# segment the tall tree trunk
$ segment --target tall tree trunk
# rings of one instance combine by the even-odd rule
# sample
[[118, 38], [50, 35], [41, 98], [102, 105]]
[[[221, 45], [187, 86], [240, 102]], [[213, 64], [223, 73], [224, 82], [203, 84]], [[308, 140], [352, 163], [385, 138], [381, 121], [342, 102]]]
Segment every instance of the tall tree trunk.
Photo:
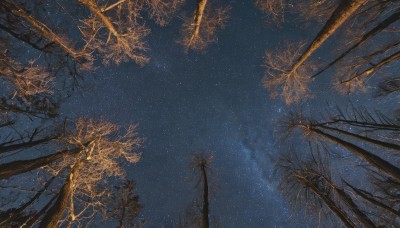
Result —
[[93, 0], [79, 0], [82, 4], [89, 8], [91, 12], [98, 16], [101, 20], [105, 26], [109, 31], [111, 33], [116, 37], [119, 42], [120, 38], [119, 40], [119, 34], [112, 23], [107, 16], [104, 15], [103, 12], [97, 5]]
[[207, 0], [197, 0], [197, 6], [195, 15], [194, 20], [194, 31], [190, 40], [190, 43], [192, 43], [199, 35], [200, 28], [204, 12], [207, 2]]
[[400, 211], [398, 211], [395, 209], [389, 206], [388, 206], [382, 202], [378, 201], [380, 200], [375, 199], [373, 195], [368, 193], [363, 190], [357, 188], [351, 185], [345, 181], [345, 184], [351, 188], [356, 194], [360, 196], [364, 199], [378, 207], [379, 207], [395, 215], [400, 217]]
[[340, 189], [335, 186], [334, 185], [334, 190], [335, 190], [339, 197], [351, 210], [355, 215], [361, 224], [366, 228], [372, 228], [376, 227], [374, 223], [363, 213], [353, 201], [350, 196], [347, 195], [344, 191], [345, 190]]
[[123, 228], [123, 224], [125, 219], [125, 214], [126, 208], [125, 203], [122, 208], [121, 218], [119, 219], [119, 223], [118, 228]]
[[376, 123], [364, 121], [351, 120], [341, 119], [336, 119], [330, 122], [327, 122], [327, 124], [331, 123], [334, 124], [339, 122], [354, 126], [367, 128], [379, 130], [398, 131], [400, 131], [400, 125], [390, 124], [386, 124]]
[[14, 31], [10, 28], [4, 25], [5, 24], [0, 24], [0, 29], [2, 29], [4, 31], [17, 39], [18, 39], [29, 45], [33, 48], [39, 51], [43, 52], [47, 52], [47, 47], [53, 43], [49, 43], [49, 44], [42, 47], [34, 43], [31, 39], [28, 34], [20, 34]]
[[15, 210], [11, 212], [3, 214], [0, 214], [0, 226], [3, 224], [13, 220], [14, 217], [20, 215], [26, 208], [34, 203], [47, 189], [57, 176], [58, 175], [55, 175], [48, 180], [43, 188], [36, 193], [31, 199]]
[[202, 217], [202, 228], [209, 228], [209, 194], [207, 174], [205, 169], [205, 165], [204, 164], [200, 166], [201, 172], [201, 173], [203, 177], [204, 184], [203, 189], [203, 200]]
[[383, 147], [388, 149], [400, 151], [400, 145], [390, 143], [377, 140], [367, 137], [356, 134], [342, 130], [343, 129], [334, 128], [322, 125], [321, 128], [329, 130], [338, 132], [342, 134], [356, 138], [373, 144], [377, 146]]
[[305, 178], [301, 178], [300, 181], [302, 182], [314, 192], [314, 193], [318, 195], [318, 196], [333, 213], [341, 220], [346, 227], [355, 227], [355, 225], [350, 219], [346, 213], [346, 212], [342, 210], [339, 206], [335, 204], [335, 202], [320, 190], [316, 185]]
[[313, 75], [313, 77], [315, 77], [319, 75], [331, 67], [346, 56], [352, 51], [363, 44], [371, 38], [395, 22], [400, 19], [400, 10], [396, 10], [398, 11], [396, 12], [373, 28], [368, 32], [361, 37], [361, 39], [348, 49], [344, 52], [338, 57], [323, 68], [320, 71]]
[[74, 182], [79, 173], [79, 169], [82, 162], [81, 158], [78, 158], [78, 159], [72, 168], [71, 172], [62, 188], [61, 189], [59, 193], [56, 201], [54, 204], [46, 214], [43, 218], [43, 219], [39, 227], [42, 228], [56, 228], [58, 223], [66, 209], [70, 200], [73, 195], [74, 186]]
[[16, 144], [14, 144], [6, 146], [0, 146], [0, 154], [3, 153], [5, 153], [17, 150], [25, 149], [33, 147], [41, 144], [46, 143], [57, 138], [59, 136], [48, 136], [50, 137], [45, 137], [41, 139], [35, 140], [30, 141]]
[[8, 102], [6, 98], [4, 97], [0, 97], [0, 112], [6, 113], [7, 112], [18, 113], [23, 114], [29, 116], [34, 116], [39, 118], [43, 118], [43, 116], [47, 118], [54, 118], [58, 116], [58, 104], [50, 103], [52, 104], [46, 104], [46, 106], [45, 107], [41, 107], [32, 105], [28, 105], [23, 103], [15, 104], [17, 103]]
[[375, 155], [353, 144], [336, 137], [313, 127], [308, 128], [313, 132], [332, 142], [345, 148], [359, 157], [363, 159], [379, 170], [383, 171], [384, 172], [390, 176], [396, 178], [394, 179], [400, 180], [400, 169], [397, 167]]
[[38, 212], [32, 217], [28, 219], [23, 223], [21, 227], [33, 227], [33, 226], [39, 219], [47, 210], [53, 203], [57, 198], [57, 195], [54, 195], [46, 205]]
[[0, 167], [0, 180], [3, 179], [7, 179], [15, 175], [16, 175], [34, 170], [57, 160], [65, 156], [77, 154], [82, 150], [79, 147], [78, 149], [70, 150], [65, 150], [57, 153], [42, 157], [34, 159], [28, 160], [22, 160], [11, 162], [5, 164], [1, 164]]
[[367, 2], [367, 0], [342, 0], [339, 5], [325, 24], [318, 34], [311, 43], [306, 50], [300, 57], [293, 65], [288, 73], [289, 76], [294, 73], [311, 55], [314, 52], [338, 29], [363, 3]]
[[357, 74], [349, 79], [345, 80], [341, 82], [342, 84], [345, 83], [349, 82], [357, 78], [364, 77], [370, 75], [375, 72], [375, 71], [388, 64], [399, 59], [400, 59], [400, 51], [397, 52], [382, 60], [379, 63], [375, 64], [371, 67]]
[[400, 40], [398, 40], [396, 41], [388, 44], [384, 47], [379, 50], [377, 50], [366, 56], [364, 56], [364, 59], [369, 60], [374, 59], [376, 56], [381, 55], [393, 49], [393, 50], [398, 46], [400, 45]]
[[72, 47], [63, 39], [55, 33], [43, 23], [31, 16], [22, 8], [21, 8], [14, 3], [14, 1], [10, 0], [1, 0], [0, 5], [2, 5], [6, 7], [11, 13], [21, 18], [27, 22], [34, 28], [39, 32], [41, 33], [44, 38], [58, 45], [65, 53], [78, 62], [82, 62], [82, 55], [81, 53], [77, 51]]

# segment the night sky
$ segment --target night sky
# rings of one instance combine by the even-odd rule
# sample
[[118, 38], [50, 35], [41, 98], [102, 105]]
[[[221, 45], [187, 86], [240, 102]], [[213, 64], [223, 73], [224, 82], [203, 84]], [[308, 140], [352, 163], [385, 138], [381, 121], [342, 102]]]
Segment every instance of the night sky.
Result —
[[[128, 177], [137, 182], [137, 190], [144, 208], [141, 217], [147, 221], [147, 227], [160, 227], [172, 224], [199, 193], [195, 188], [197, 176], [191, 171], [190, 164], [192, 155], [197, 152], [210, 152], [214, 155], [213, 170], [210, 174], [212, 185], [211, 218], [218, 221], [221, 227], [305, 227], [308, 222], [293, 215], [276, 189], [277, 183], [273, 170], [279, 151], [278, 139], [274, 133], [277, 119], [283, 115], [288, 109], [280, 99], [271, 100], [267, 91], [262, 87], [261, 80], [264, 70], [262, 66], [264, 52], [281, 45], [284, 40], [298, 41], [312, 38], [318, 31], [321, 25], [304, 27], [297, 20], [289, 16], [285, 24], [280, 27], [265, 24], [265, 16], [257, 9], [252, 1], [228, 1], [232, 7], [230, 18], [224, 30], [218, 34], [218, 43], [209, 46], [205, 53], [191, 52], [185, 53], [183, 47], [176, 42], [180, 37], [179, 30], [183, 20], [176, 16], [167, 27], [159, 27], [148, 22], [153, 31], [148, 37], [150, 62], [142, 68], [132, 62], [115, 65], [103, 66], [96, 70], [94, 79], [89, 78], [85, 80], [86, 89], [80, 93], [76, 93], [63, 104], [62, 115], [74, 118], [82, 116], [91, 117], [100, 117], [122, 125], [136, 122], [139, 126], [139, 135], [146, 138], [142, 151], [142, 158], [140, 162], [127, 168]], [[357, 104], [369, 100], [371, 96], [340, 96], [328, 88], [330, 80], [326, 74], [312, 84], [314, 98], [305, 102], [301, 105], [312, 112], [322, 111], [327, 105], [346, 104], [349, 100]], [[194, 1], [185, 5], [186, 12], [191, 13], [194, 8]], [[316, 53], [322, 58], [330, 55], [327, 48]], [[333, 47], [335, 41], [329, 40], [325, 47]], [[394, 102], [387, 98], [384, 102]]]

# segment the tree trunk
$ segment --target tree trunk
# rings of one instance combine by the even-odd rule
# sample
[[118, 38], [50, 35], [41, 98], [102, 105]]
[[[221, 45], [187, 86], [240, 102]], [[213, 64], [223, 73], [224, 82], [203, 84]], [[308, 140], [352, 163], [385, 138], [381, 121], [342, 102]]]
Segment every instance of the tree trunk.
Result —
[[335, 128], [324, 126], [322, 124], [321, 128], [329, 130], [338, 132], [342, 134], [356, 138], [373, 144], [377, 146], [383, 147], [388, 149], [400, 151], [400, 145], [390, 143], [377, 140], [367, 137], [356, 134], [342, 130], [342, 129]]
[[119, 219], [119, 223], [118, 228], [122, 228], [123, 226], [123, 225], [125, 218], [125, 214], [126, 208], [125, 204], [123, 204], [121, 218]]
[[6, 146], [0, 146], [0, 154], [2, 153], [6, 153], [12, 151], [29, 148], [45, 143], [57, 138], [59, 136], [50, 136], [37, 140], [31, 141], [15, 144], [10, 145]]
[[209, 191], [208, 187], [208, 183], [207, 174], [205, 169], [205, 165], [204, 164], [200, 166], [201, 172], [201, 173], [203, 177], [204, 184], [203, 193], [203, 199], [202, 218], [202, 228], [209, 228], [209, 195], [208, 191]]
[[207, 0], [197, 0], [197, 6], [196, 13], [194, 19], [194, 30], [193, 34], [191, 38], [191, 42], [190, 43], [199, 36], [200, 27], [202, 19], [207, 2]]
[[344, 191], [345, 190], [340, 189], [335, 186], [334, 185], [334, 190], [335, 190], [339, 197], [351, 210], [356, 216], [360, 223], [366, 228], [372, 228], [376, 227], [374, 223], [362, 212], [360, 210], [356, 204], [353, 201]]
[[384, 172], [390, 176], [396, 178], [394, 179], [400, 180], [400, 169], [397, 167], [375, 155], [353, 144], [348, 142], [315, 128], [311, 127], [310, 126], [310, 130], [316, 133], [326, 139], [345, 148], [359, 157], [365, 160], [373, 166], [379, 170], [383, 171]]
[[328, 197], [316, 186], [311, 182], [304, 178], [299, 180], [302, 182], [311, 189], [314, 193], [318, 195], [320, 199], [322, 199], [327, 207], [341, 220], [346, 227], [355, 227], [355, 224], [350, 220], [345, 212], [340, 207], [335, 204], [333, 200]]
[[342, 0], [339, 5], [328, 20], [309, 46], [306, 50], [294, 64], [288, 74], [290, 75], [297, 70], [297, 68], [301, 66], [310, 56], [314, 52], [342, 25], [363, 3], [367, 2], [367, 0]]
[[72, 58], [78, 62], [82, 61], [82, 57], [81, 53], [78, 52], [72, 47], [63, 39], [55, 33], [43, 23], [37, 20], [31, 16], [23, 9], [14, 4], [14, 1], [10, 0], [2, 0], [0, 3], [2, 5], [12, 13], [17, 16], [23, 19], [39, 32], [40, 32], [43, 37], [56, 44], [68, 55]]
[[322, 73], [331, 67], [346, 56], [348, 54], [352, 51], [366, 42], [370, 38], [374, 36], [395, 22], [400, 19], [400, 10], [399, 10], [386, 19], [373, 28], [368, 32], [361, 37], [361, 39], [343, 53], [338, 57], [323, 68], [320, 71], [313, 75], [313, 77], [315, 77]]
[[17, 216], [22, 213], [25, 209], [36, 201], [47, 189], [57, 176], [58, 175], [55, 175], [48, 180], [43, 188], [35, 194], [35, 196], [31, 198], [28, 202], [24, 203], [23, 205], [9, 213], [1, 214], [0, 217], [0, 226], [5, 223], [13, 220], [14, 217]]
[[370, 75], [382, 67], [400, 58], [400, 51], [397, 52], [382, 60], [377, 64], [376, 64], [353, 77], [349, 79], [343, 81], [340, 83], [346, 83], [358, 78]]
[[30, 116], [32, 116], [40, 118], [46, 117], [47, 118], [54, 118], [58, 116], [58, 105], [53, 103], [48, 104], [47, 103], [45, 107], [42, 106], [42, 107], [34, 105], [30, 105], [19, 102], [19, 104], [13, 103], [12, 102], [8, 103], [5, 97], [0, 97], [0, 112], [6, 113], [7, 112], [18, 113]]
[[71, 198], [73, 196], [74, 184], [75, 179], [79, 173], [79, 169], [82, 162], [82, 161], [79, 157], [78, 159], [72, 168], [71, 172], [65, 183], [61, 189], [59, 193], [56, 201], [54, 204], [46, 214], [43, 218], [43, 219], [39, 227], [42, 228], [56, 228], [58, 223], [66, 209]]
[[345, 123], [352, 126], [362, 127], [367, 128], [379, 130], [398, 131], [400, 131], [400, 125], [391, 124], [393, 125], [388, 124], [384, 124], [368, 122], [364, 121], [364, 122], [353, 120], [339, 119], [335, 119], [331, 122], [326, 122], [329, 123], [339, 123], [337, 122]]
[[360, 196], [364, 199], [373, 204], [376, 206], [388, 211], [393, 214], [400, 217], [400, 211], [395, 210], [395, 209], [390, 207], [374, 198], [372, 194], [370, 196], [364, 191], [360, 189], [356, 188], [349, 184], [350, 183], [345, 182], [347, 186], [349, 186], [356, 194]]
[[119, 34], [112, 23], [107, 16], [105, 16], [102, 12], [102, 11], [93, 0], [79, 0], [81, 3], [90, 9], [90, 11], [98, 16], [109, 31], [111, 33], [116, 37], [119, 42]]
[[366, 56], [364, 56], [364, 59], [369, 60], [370, 60], [376, 57], [377, 56], [385, 53], [392, 49], [394, 49], [398, 46], [400, 45], [400, 40], [396, 41], [387, 45], [381, 49], [379, 50], [377, 50], [370, 54]]
[[19, 40], [20, 40], [25, 43], [29, 45], [33, 48], [39, 51], [43, 52], [47, 52], [47, 48], [45, 48], [49, 45], [45, 45], [44, 47], [41, 47], [33, 42], [29, 36], [28, 34], [20, 34], [14, 31], [10, 28], [5, 26], [4, 24], [0, 24], [0, 29], [1, 29], [12, 36]]
[[79, 148], [80, 149], [70, 150], [65, 150], [57, 153], [42, 157], [34, 159], [28, 160], [21, 160], [8, 163], [0, 165], [0, 180], [3, 179], [7, 179], [15, 175], [16, 175], [34, 170], [57, 160], [65, 156], [72, 155], [79, 153], [82, 150]]
[[33, 226], [38, 220], [47, 210], [53, 203], [57, 198], [57, 195], [54, 195], [46, 205], [37, 213], [35, 215], [24, 222], [21, 227], [33, 227]]

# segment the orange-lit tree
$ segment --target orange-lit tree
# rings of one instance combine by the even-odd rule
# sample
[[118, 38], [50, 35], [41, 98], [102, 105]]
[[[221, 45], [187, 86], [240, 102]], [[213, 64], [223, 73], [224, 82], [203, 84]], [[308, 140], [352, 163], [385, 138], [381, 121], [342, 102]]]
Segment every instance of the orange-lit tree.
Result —
[[229, 6], [222, 7], [218, 8], [213, 8], [207, 0], [197, 0], [196, 10], [193, 17], [185, 17], [181, 32], [183, 37], [180, 42], [186, 50], [191, 49], [201, 51], [205, 50], [209, 44], [217, 42], [217, 30], [223, 28], [228, 19], [228, 15], [230, 8]]
[[86, 43], [84, 50], [88, 50], [90, 52], [98, 52], [104, 63], [113, 62], [117, 64], [121, 62], [125, 62], [129, 60], [134, 60], [138, 65], [143, 65], [150, 59], [143, 53], [148, 49], [146, 42], [142, 39], [149, 34], [150, 30], [140, 24], [140, 10], [142, 9], [142, 5], [135, 1], [129, 0], [120, 0], [105, 6], [100, 6], [93, 0], [79, 0], [79, 2], [90, 10], [91, 16], [81, 21], [83, 22], [79, 28]]
[[[27, 208], [33, 206], [39, 197], [43, 200], [44, 192], [49, 190], [56, 191], [57, 185], [52, 184], [55, 178], [59, 181], [64, 180], [58, 194], [51, 198], [46, 205], [27, 219], [24, 223], [33, 225], [42, 220], [41, 224], [46, 227], [61, 224], [87, 223], [98, 213], [106, 213], [107, 207], [112, 201], [107, 197], [113, 194], [106, 185], [118, 184], [115, 177], [120, 180], [124, 180], [124, 161], [131, 164], [139, 161], [141, 154], [137, 152], [143, 140], [137, 136], [136, 127], [133, 125], [124, 130], [118, 125], [102, 120], [98, 121], [82, 118], [77, 120], [73, 128], [67, 128], [65, 132], [57, 138], [59, 147], [67, 147], [67, 149], [41, 157], [25, 160], [17, 160], [6, 163], [0, 165], [1, 180], [12, 177], [19, 179], [21, 174], [28, 175], [29, 171], [38, 170], [41, 175], [50, 177], [41, 190], [21, 206], [0, 215], [8, 221], [12, 221], [20, 215], [26, 212]], [[114, 177], [113, 183], [108, 183], [109, 177]]]
[[63, 138], [64, 142], [68, 145], [79, 148], [79, 152], [72, 156], [65, 156], [60, 160], [52, 164], [48, 165], [47, 170], [51, 172], [57, 171], [65, 168], [69, 168], [65, 181], [59, 192], [56, 200], [43, 217], [40, 227], [54, 227], [65, 221], [68, 225], [85, 220], [89, 220], [99, 212], [106, 206], [101, 200], [103, 196], [107, 193], [106, 183], [110, 177], [124, 178], [124, 170], [121, 161], [123, 159], [130, 163], [134, 163], [138, 162], [141, 155], [133, 151], [141, 145], [142, 140], [136, 136], [136, 126], [130, 126], [122, 136], [118, 134], [120, 130], [119, 126], [106, 121], [95, 121], [88, 119], [79, 119], [74, 130]]
[[[281, 89], [282, 91], [281, 95], [283, 96], [286, 103], [289, 104], [296, 102], [307, 95], [307, 86], [312, 77], [308, 74], [309, 68], [305, 63], [314, 52], [321, 47], [326, 40], [334, 34], [336, 30], [352, 16], [363, 3], [368, 2], [365, 0], [352, 0], [348, 1], [340, 1], [335, 10], [319, 32], [307, 47], [299, 54], [284, 60], [288, 61], [284, 67], [282, 66], [282, 59], [279, 55], [274, 62], [267, 54], [267, 61], [265, 65], [267, 69], [272, 69], [274, 74], [269, 71], [263, 79], [263, 83], [269, 88], [274, 87]], [[289, 46], [286, 50], [280, 51], [285, 57], [286, 55], [293, 52], [293, 47]], [[276, 65], [280, 66], [277, 71], [273, 68]], [[294, 49], [297, 50], [302, 48], [300, 47]]]

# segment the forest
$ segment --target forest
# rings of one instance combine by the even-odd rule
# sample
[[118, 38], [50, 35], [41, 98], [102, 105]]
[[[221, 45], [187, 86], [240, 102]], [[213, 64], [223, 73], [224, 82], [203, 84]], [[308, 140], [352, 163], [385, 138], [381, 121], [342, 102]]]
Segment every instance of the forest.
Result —
[[[0, 227], [244, 227], [326, 227], [400, 227], [400, 75], [400, 0], [254, 0], [250, 1], [194, 0], [0, 0]], [[264, 201], [234, 188], [240, 184], [253, 191], [250, 183], [260, 185], [259, 189], [271, 189], [270, 197], [280, 202], [273, 205], [265, 201], [266, 207], [276, 208], [274, 215], [249, 201]], [[228, 216], [221, 211], [224, 204], [236, 212]], [[249, 152], [218, 152], [231, 149], [227, 145]], [[256, 181], [253, 169], [260, 170], [261, 181]], [[242, 43], [251, 48], [244, 55]], [[239, 77], [235, 70], [249, 75]]]

